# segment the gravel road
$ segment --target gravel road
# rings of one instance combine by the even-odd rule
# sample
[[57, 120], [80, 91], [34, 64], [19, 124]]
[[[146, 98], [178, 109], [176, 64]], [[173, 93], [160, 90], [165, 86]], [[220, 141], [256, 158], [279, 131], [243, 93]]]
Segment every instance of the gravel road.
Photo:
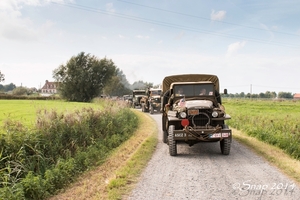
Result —
[[261, 199], [296, 200], [300, 199], [300, 189], [294, 182], [281, 173], [278, 169], [272, 166], [266, 161], [254, 153], [248, 148], [234, 140], [231, 147], [230, 155], [226, 156], [221, 154], [219, 143], [199, 143], [191, 147], [185, 144], [178, 144], [178, 156], [174, 157], [169, 156], [168, 145], [162, 142], [161, 121], [161, 114], [155, 114], [150, 116], [152, 116], [157, 123], [159, 131], [159, 142], [156, 150], [148, 165], [145, 169], [136, 187], [126, 199], [135, 200], [139, 200], [198, 199]]

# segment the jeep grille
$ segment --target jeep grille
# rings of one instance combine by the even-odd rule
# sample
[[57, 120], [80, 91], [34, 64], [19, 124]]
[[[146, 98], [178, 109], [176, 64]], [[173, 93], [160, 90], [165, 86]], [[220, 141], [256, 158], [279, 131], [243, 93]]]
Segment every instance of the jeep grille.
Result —
[[199, 115], [194, 115], [192, 118], [192, 123], [194, 127], [201, 127], [206, 126], [210, 124], [210, 119], [209, 115], [203, 112], [200, 112]]

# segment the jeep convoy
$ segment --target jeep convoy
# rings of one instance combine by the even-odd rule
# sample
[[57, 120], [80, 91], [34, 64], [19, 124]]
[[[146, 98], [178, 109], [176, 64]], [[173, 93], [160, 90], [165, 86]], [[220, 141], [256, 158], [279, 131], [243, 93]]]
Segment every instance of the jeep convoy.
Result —
[[146, 90], [146, 96], [142, 97], [141, 102], [140, 102], [142, 107], [142, 111], [145, 112], [149, 112], [150, 114], [154, 114], [155, 110], [157, 112], [161, 112], [161, 100], [162, 90], [158, 88], [151, 88]]
[[[168, 76], [163, 79], [162, 88], [163, 95], [162, 100], [162, 120], [163, 142], [169, 144], [169, 153], [172, 157], [177, 155], [177, 143], [185, 143], [191, 146], [197, 143], [204, 142], [220, 142], [221, 153], [227, 156], [230, 152], [232, 137], [232, 130], [225, 124], [225, 120], [232, 118], [225, 112], [225, 109], [221, 101], [221, 97], [219, 93], [219, 80], [217, 76], [204, 74], [184, 74], [182, 75], [178, 75]], [[224, 93], [228, 92], [225, 88]]]

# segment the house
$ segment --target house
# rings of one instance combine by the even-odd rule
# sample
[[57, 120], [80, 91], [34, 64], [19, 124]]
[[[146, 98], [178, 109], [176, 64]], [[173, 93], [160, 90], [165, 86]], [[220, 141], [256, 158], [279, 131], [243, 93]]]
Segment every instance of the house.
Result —
[[300, 93], [295, 93], [293, 97], [293, 99], [298, 100], [300, 100]]
[[44, 85], [41, 89], [41, 95], [44, 96], [50, 96], [57, 93], [58, 83], [59, 82], [50, 82], [47, 80], [46, 80]]

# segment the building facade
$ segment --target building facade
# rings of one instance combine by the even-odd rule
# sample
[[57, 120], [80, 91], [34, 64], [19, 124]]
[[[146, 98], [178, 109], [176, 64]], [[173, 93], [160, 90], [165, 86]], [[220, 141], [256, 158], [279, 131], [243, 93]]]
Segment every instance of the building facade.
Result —
[[55, 94], [57, 94], [58, 90], [57, 92], [58, 86], [58, 82], [51, 82], [47, 80], [46, 80], [44, 85], [41, 89], [41, 94], [44, 96], [49, 96]]

